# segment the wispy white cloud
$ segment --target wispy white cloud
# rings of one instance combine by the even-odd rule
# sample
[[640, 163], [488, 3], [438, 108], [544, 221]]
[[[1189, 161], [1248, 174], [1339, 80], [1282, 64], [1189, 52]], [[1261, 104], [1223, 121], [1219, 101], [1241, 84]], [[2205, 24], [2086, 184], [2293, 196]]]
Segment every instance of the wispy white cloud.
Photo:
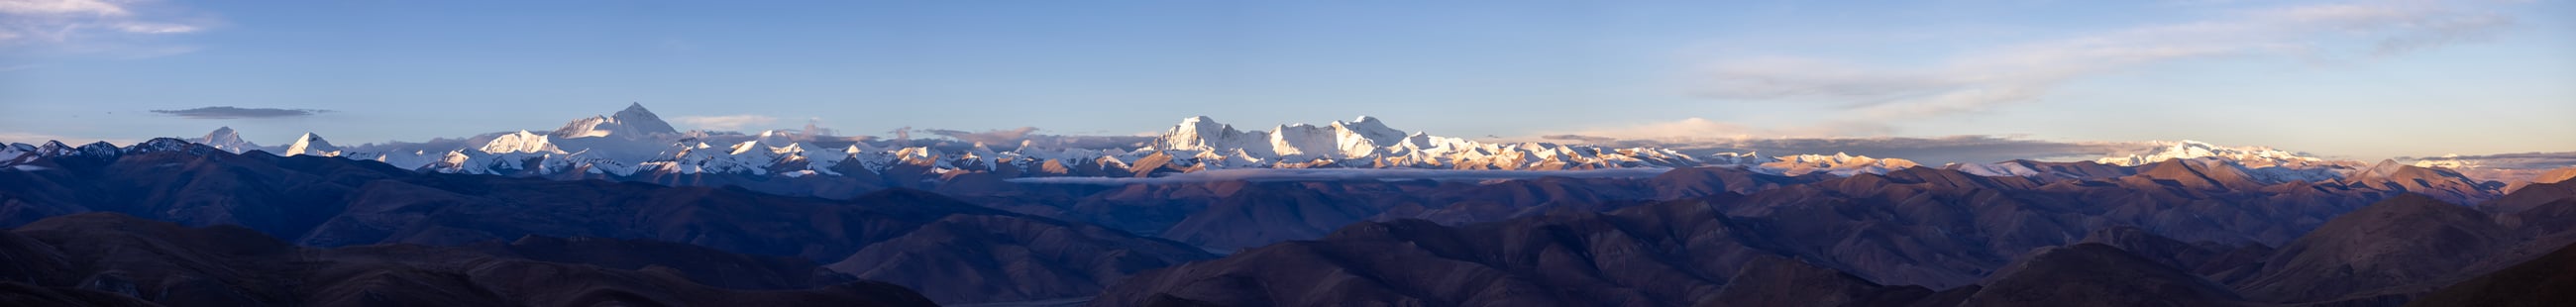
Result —
[[111, 16], [127, 16], [132, 14], [121, 6], [104, 1], [92, 0], [9, 0], [0, 2], [0, 13], [17, 15], [21, 14], [32, 15], [88, 15]]
[[228, 106], [213, 106], [187, 109], [171, 110], [149, 110], [149, 112], [193, 119], [245, 119], [301, 117], [330, 112], [330, 110], [310, 109], [256, 108], [243, 108]]
[[686, 116], [678, 117], [676, 121], [694, 126], [701, 130], [721, 131], [738, 130], [744, 127], [756, 125], [763, 125], [775, 123], [777, 119], [769, 116], [746, 114], [740, 115], [702, 116]]
[[84, 0], [0, 0], [0, 48], [46, 47], [54, 51], [77, 52], [113, 52], [121, 48], [116, 46], [149, 49], [145, 54], [167, 55], [169, 50], [196, 50], [189, 47], [146, 46], [124, 46], [133, 43], [126, 38], [134, 36], [149, 36], [200, 32], [213, 23], [210, 18], [179, 13], [177, 8], [157, 1], [138, 0], [126, 1]]
[[2038, 100], [2064, 82], [2131, 69], [2192, 59], [2230, 57], [2281, 57], [2315, 59], [2388, 56], [2409, 51], [2481, 39], [2515, 23], [2511, 16], [2469, 4], [2407, 1], [2401, 2], [2362, 2], [2279, 7], [2238, 11], [2204, 20], [2134, 27], [2106, 32], [1969, 50], [1927, 65], [1911, 66], [1864, 65], [1856, 62], [1795, 56], [1757, 56], [1715, 62], [1700, 93], [1713, 98], [1747, 101], [1823, 102], [1843, 105], [1847, 112], [1834, 121], [1874, 129], [1868, 125], [1890, 120], [1981, 111], [1999, 106]]

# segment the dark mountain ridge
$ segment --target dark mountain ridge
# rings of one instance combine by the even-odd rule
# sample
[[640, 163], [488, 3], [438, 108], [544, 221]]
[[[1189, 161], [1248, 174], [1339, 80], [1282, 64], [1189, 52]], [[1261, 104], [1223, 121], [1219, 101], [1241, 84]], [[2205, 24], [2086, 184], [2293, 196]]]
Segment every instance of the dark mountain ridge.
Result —
[[[1096, 227], [989, 209], [920, 190], [885, 188], [845, 200], [768, 195], [739, 188], [675, 187], [641, 183], [408, 172], [368, 161], [308, 156], [234, 155], [195, 144], [161, 139], [121, 151], [50, 157], [31, 162], [37, 170], [0, 169], [0, 225], [21, 225], [42, 217], [87, 212], [116, 212], [191, 226], [237, 225], [307, 246], [328, 247], [389, 243], [456, 245], [515, 240], [527, 236], [647, 239], [705, 246], [736, 253], [794, 257], [835, 266], [940, 267], [983, 278], [931, 278], [891, 271], [849, 271], [861, 278], [894, 281], [943, 302], [1001, 301], [1079, 296], [1138, 271], [1213, 256], [1188, 245]], [[947, 261], [981, 259], [963, 267]]]
[[[249, 229], [226, 225], [195, 229], [113, 213], [86, 213], [43, 219], [0, 234], [0, 255], [12, 260], [0, 272], [10, 280], [0, 282], [0, 301], [47, 305], [94, 305], [244, 306], [253, 305], [485, 306], [704, 305], [747, 304], [775, 306], [935, 306], [929, 299], [900, 286], [839, 275], [817, 279], [806, 275], [827, 272], [747, 271], [710, 275], [721, 268], [798, 266], [795, 260], [766, 260], [680, 244], [645, 242], [599, 242], [626, 245], [621, 251], [645, 254], [607, 257], [552, 255], [538, 259], [478, 251], [473, 248], [391, 244], [320, 248], [297, 247]], [[707, 281], [746, 280], [783, 281], [756, 288], [710, 286]], [[530, 252], [555, 248], [562, 244], [520, 242], [507, 249]], [[530, 238], [521, 241], [569, 241], [586, 244], [603, 239]], [[656, 255], [689, 255], [657, 260], [634, 259]]]
[[[1473, 182], [1424, 180], [1228, 181], [1110, 186], [1012, 183], [1005, 174], [962, 172], [894, 180], [908, 185], [810, 184], [819, 181], [706, 175], [676, 187], [618, 178], [568, 178], [414, 173], [366, 161], [311, 156], [235, 155], [173, 140], [157, 140], [131, 147], [81, 146], [0, 173], [0, 224], [18, 225], [81, 212], [118, 212], [194, 226], [237, 225], [306, 246], [373, 246], [402, 243], [463, 247], [480, 254], [661, 273], [726, 288], [786, 289], [858, 278], [908, 286], [939, 302], [990, 302], [1100, 295], [1095, 306], [1182, 303], [1229, 305], [1321, 305], [1373, 303], [1436, 305], [1680, 305], [1776, 302], [1767, 289], [1815, 290], [1840, 305], [2076, 304], [2044, 293], [2163, 299], [2190, 304], [2394, 304], [2472, 274], [2509, 266], [2575, 240], [2576, 197], [2550, 195], [2575, 189], [2536, 184], [2499, 197], [2480, 185], [2451, 184], [2447, 173], [2387, 164], [2353, 180], [2277, 182], [2219, 160], [2170, 160], [2136, 167], [2020, 161], [2015, 165], [2049, 172], [2030, 176], [1981, 176], [1954, 169], [1903, 168], [1881, 174], [1777, 176], [1735, 168], [1681, 168], [1650, 178], [1546, 178]], [[669, 249], [655, 244], [709, 247], [723, 252], [634, 257], [634, 251]], [[2088, 275], [2134, 276], [2161, 286], [2138, 290], [2084, 278]], [[741, 263], [734, 271], [655, 264], [677, 261]], [[2346, 277], [2319, 268], [2372, 267], [2387, 271]], [[2450, 205], [2443, 198], [2496, 199], [2473, 207]], [[2469, 250], [2470, 256], [2426, 254], [2426, 248]], [[89, 300], [83, 293], [55, 293], [47, 298]], [[1828, 289], [1795, 289], [1802, 281], [1834, 286]], [[1240, 251], [1219, 259], [1199, 249]]]
[[[1861, 175], [1760, 191], [1735, 199], [1658, 202], [1598, 213], [1564, 212], [1456, 226], [1408, 220], [1354, 224], [1321, 239], [1270, 245], [1219, 259], [1151, 271], [1109, 289], [1092, 305], [1117, 306], [1158, 302], [1191, 302], [1250, 306], [1404, 302], [1437, 306], [1494, 304], [1675, 306], [1682, 305], [1889, 306], [2158, 306], [2293, 305], [2392, 306], [2485, 269], [2479, 267], [2514, 257], [2509, 250], [2538, 246], [2576, 221], [2549, 212], [2576, 210], [2576, 196], [2548, 187], [2526, 188], [2502, 199], [2566, 199], [2524, 210], [2525, 225], [2509, 228], [2495, 223], [2496, 216], [2422, 195], [2404, 194], [2378, 201], [2380, 191], [2323, 184], [2263, 185], [2252, 191], [2231, 190], [2224, 172], [2145, 173], [2102, 181], [2062, 182], [2020, 189], [2007, 178], [1970, 179], [1948, 171], [1907, 169], [1884, 175]], [[1329, 292], [1378, 294], [1343, 297], [1242, 296], [1253, 293], [1320, 293], [1299, 280], [1354, 280], [1366, 283], [1338, 283]], [[2145, 176], [2187, 175], [2216, 182], [2203, 188]], [[1773, 292], [1802, 293], [1803, 300], [1782, 299]], [[2207, 216], [2229, 212], [2239, 217], [2211, 221]], [[2294, 236], [2283, 240], [2266, 237], [2274, 230]], [[2180, 241], [2165, 233], [2201, 238]]]

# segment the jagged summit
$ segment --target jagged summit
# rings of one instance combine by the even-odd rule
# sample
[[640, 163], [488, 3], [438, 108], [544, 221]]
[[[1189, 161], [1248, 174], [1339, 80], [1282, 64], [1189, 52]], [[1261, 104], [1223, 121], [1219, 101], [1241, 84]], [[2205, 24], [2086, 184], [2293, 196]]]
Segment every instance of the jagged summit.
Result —
[[1370, 154], [1376, 148], [1396, 146], [1408, 138], [1403, 131], [1388, 127], [1376, 118], [1368, 116], [1360, 116], [1349, 122], [1334, 121], [1330, 126], [1336, 132], [1337, 146], [1346, 156], [1362, 156]]
[[329, 156], [335, 157], [343, 154], [342, 148], [332, 144], [318, 135], [307, 132], [278, 154], [287, 156], [298, 155]]
[[174, 138], [161, 137], [148, 140], [125, 148], [127, 152], [146, 152], [169, 151], [195, 151], [213, 147], [202, 144]]
[[677, 133], [678, 131], [639, 103], [630, 103], [630, 106], [612, 115], [612, 119], [616, 119], [618, 122], [626, 124], [636, 132], [652, 134], [662, 134]]
[[488, 153], [565, 153], [550, 142], [548, 135], [536, 134], [525, 130], [521, 130], [515, 133], [502, 135], [480, 147], [479, 150]]
[[1833, 155], [1806, 154], [1776, 157], [1776, 161], [1761, 164], [1757, 167], [1790, 176], [1819, 172], [1825, 172], [1839, 176], [1849, 176], [1862, 173], [1882, 174], [1895, 170], [1919, 166], [1919, 164], [1910, 160], [1893, 158], [1881, 159], [1838, 152]]
[[202, 144], [229, 152], [242, 152], [260, 148], [256, 144], [243, 140], [238, 133], [232, 128], [225, 126], [212, 131], [204, 136], [186, 141]]
[[2285, 166], [2324, 162], [2324, 159], [2303, 153], [2278, 150], [2270, 147], [2261, 146], [2229, 147], [2191, 140], [2183, 140], [2171, 142], [2162, 141], [2152, 142], [2163, 146], [2142, 153], [2107, 157], [2095, 161], [2099, 163], [2124, 166], [2139, 166], [2171, 159], [2191, 159], [2209, 157], [2231, 160], [2249, 167]]
[[641, 138], [659, 135], [677, 135], [678, 131], [649, 110], [637, 103], [631, 103], [629, 107], [610, 115], [589, 117], [568, 122], [565, 126], [549, 134], [556, 138], [583, 138], [616, 136], [624, 138]]
[[1678, 167], [1698, 166], [1702, 163], [1686, 154], [1659, 148], [1613, 148], [1542, 143], [1486, 143], [1461, 138], [1441, 137], [1419, 132], [1408, 134], [1390, 127], [1374, 117], [1362, 116], [1349, 121], [1336, 121], [1323, 125], [1298, 123], [1277, 125], [1266, 131], [1243, 131], [1204, 116], [1186, 118], [1157, 138], [1143, 151], [1166, 152], [1192, 158], [1207, 168], [1280, 167], [1340, 167], [1490, 169], [1540, 169], [1659, 166]]
[[[1241, 148], [1260, 148], [1267, 152], [1267, 134], [1257, 131], [1250, 133], [1239, 131], [1229, 125], [1218, 122], [1208, 116], [1197, 116], [1184, 119], [1161, 135], [1155, 143], [1159, 145], [1156, 149], [1169, 150], [1185, 150], [1218, 151]], [[1262, 136], [1253, 136], [1258, 132]]]
[[2121, 166], [2144, 166], [2171, 160], [2187, 160], [2231, 164], [2244, 169], [2260, 183], [2280, 183], [2296, 181], [2320, 182], [2336, 180], [2358, 171], [2364, 165], [2356, 161], [2343, 161], [2329, 160], [2299, 152], [2286, 151], [2264, 146], [2231, 147], [2190, 140], [2172, 142], [2159, 141], [2150, 143], [2163, 145], [2140, 153], [2107, 157], [2096, 160], [2097, 163]]

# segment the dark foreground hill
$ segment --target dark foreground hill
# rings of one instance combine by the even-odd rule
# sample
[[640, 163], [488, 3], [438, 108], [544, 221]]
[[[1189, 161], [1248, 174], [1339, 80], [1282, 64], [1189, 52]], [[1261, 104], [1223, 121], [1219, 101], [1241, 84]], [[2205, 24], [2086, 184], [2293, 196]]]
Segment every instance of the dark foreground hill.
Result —
[[2470, 306], [2515, 307], [2563, 306], [2571, 302], [2576, 302], [2576, 245], [2569, 245], [2547, 255], [2469, 280], [2442, 288], [2406, 306]]
[[799, 258], [863, 278], [907, 286], [941, 302], [1007, 301], [1088, 295], [1135, 272], [1214, 256], [1188, 245], [1098, 227], [988, 209], [920, 190], [886, 189], [843, 200], [769, 195], [732, 188], [680, 187], [588, 180], [563, 181], [483, 175], [425, 174], [390, 168], [379, 163], [328, 157], [232, 154], [166, 138], [124, 149], [109, 148], [92, 154], [53, 156], [0, 172], [0, 227], [22, 225], [45, 217], [87, 212], [115, 212], [194, 227], [236, 225], [305, 246], [328, 247], [394, 243], [456, 245], [515, 240], [527, 236], [645, 239], [690, 244], [735, 253]]
[[[2525, 259], [2514, 252], [2541, 245], [2561, 246], [2575, 220], [2558, 213], [2576, 209], [2576, 196], [2548, 187], [2522, 189], [2514, 199], [2558, 199], [2515, 214], [2516, 226], [2498, 224], [2496, 215], [2412, 193], [2381, 201], [2326, 221], [2277, 248], [2255, 243], [2181, 242], [2146, 229], [2115, 224], [2078, 234], [2065, 232], [2114, 215], [2076, 216], [2085, 210], [2011, 201], [1999, 192], [1945, 192], [1899, 174], [1883, 182], [1843, 182], [1829, 193], [1791, 186], [1728, 201], [1673, 201], [1635, 206], [1606, 213], [1559, 213], [1456, 227], [1417, 220], [1355, 223], [1323, 238], [1271, 245], [1217, 259], [1146, 272], [1103, 293], [1092, 306], [1125, 306], [1176, 303], [1252, 306], [1387, 304], [1439, 306], [2251, 306], [2396, 306], [2443, 286]], [[1954, 228], [1922, 222], [1941, 211], [1909, 211], [1910, 202], [1883, 203], [1851, 190], [1896, 193], [1900, 199], [1938, 199], [1950, 194], [1977, 201], [1946, 207], [1985, 221]], [[1975, 280], [1959, 285], [1930, 287], [1888, 282], [1948, 274], [1972, 273]], [[1777, 212], [1763, 215], [1729, 215], [1720, 209], [1761, 205]], [[1992, 250], [2016, 244], [2049, 244], [2004, 256]], [[1775, 197], [1795, 197], [1803, 203], [1739, 203]], [[2495, 278], [2550, 279], [2542, 272]], [[2208, 235], [2209, 228], [2166, 232]], [[2047, 232], [1992, 231], [1997, 227]], [[1995, 240], [1998, 234], [2026, 239]], [[2533, 291], [2527, 287], [2491, 291]]]
[[[675, 280], [723, 291], [794, 292], [865, 280], [903, 286], [942, 303], [1002, 302], [1098, 295], [1093, 305], [1756, 306], [1962, 306], [2285, 305], [2394, 306], [2456, 283], [2537, 258], [2576, 240], [2576, 183], [2537, 184], [2498, 197], [2443, 172], [2386, 164], [2358, 181], [2277, 181], [2223, 161], [2171, 160], [2131, 168], [2079, 163], [2021, 162], [2032, 169], [2080, 170], [2028, 176], [1980, 176], [1954, 169], [1908, 168], [1877, 174], [1784, 177], [1724, 168], [1680, 168], [1652, 178], [1549, 178], [1485, 181], [1229, 181], [1111, 186], [1016, 184], [964, 173], [940, 178], [942, 194], [903, 188], [833, 192], [832, 198], [781, 196], [741, 187], [673, 187], [647, 183], [483, 175], [424, 174], [339, 158], [228, 154], [183, 142], [157, 140], [128, 148], [93, 146], [0, 170], [0, 226], [60, 224], [59, 217], [111, 212], [182, 225], [283, 238], [287, 252], [239, 254], [248, 261], [177, 261], [151, 270], [216, 270], [140, 283], [131, 292], [90, 282], [122, 271], [81, 271], [6, 287], [30, 299], [108, 303], [222, 289], [277, 302], [304, 302], [309, 292], [261, 290], [421, 284], [420, 289], [454, 289], [444, 279], [368, 279], [291, 270], [275, 273], [318, 283], [277, 286], [225, 270], [266, 261], [340, 261], [315, 254], [436, 263], [486, 258], [586, 266], [613, 273], [555, 269], [536, 276], [600, 276], [524, 286], [551, 292], [648, 286], [678, 292]], [[456, 292], [480, 301], [425, 301], [440, 304], [572, 300]], [[358, 266], [345, 276], [409, 275], [403, 266]], [[145, 250], [161, 242], [98, 242], [99, 250]], [[698, 298], [642, 296], [657, 302], [698, 305]], [[1224, 259], [1200, 250], [1238, 250]]]
[[[897, 285], [855, 279], [794, 260], [736, 255], [689, 245], [604, 239], [571, 239], [531, 237], [509, 245], [477, 248], [390, 244], [321, 248], [298, 247], [239, 226], [190, 228], [113, 213], [87, 213], [44, 219], [0, 234], [0, 277], [0, 303], [15, 306], [609, 306], [935, 306], [926, 297]], [[559, 252], [567, 245], [620, 245], [621, 255], [570, 255]]]

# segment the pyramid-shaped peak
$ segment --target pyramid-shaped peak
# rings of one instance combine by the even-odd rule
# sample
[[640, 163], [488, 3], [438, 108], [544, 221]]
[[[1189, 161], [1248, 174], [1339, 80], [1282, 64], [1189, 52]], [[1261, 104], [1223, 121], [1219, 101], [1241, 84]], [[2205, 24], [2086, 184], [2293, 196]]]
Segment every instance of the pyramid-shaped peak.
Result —
[[342, 150], [316, 134], [307, 132], [290, 145], [282, 154], [291, 155], [339, 156]]
[[628, 107], [616, 113], [611, 116], [614, 121], [625, 126], [633, 132], [648, 134], [677, 134], [677, 130], [661, 119], [655, 114], [641, 105], [640, 102], [634, 102]]
[[190, 140], [197, 143], [204, 144], [219, 149], [230, 152], [243, 152], [251, 149], [255, 149], [257, 145], [241, 139], [238, 133], [234, 129], [227, 127], [220, 127], [202, 137]]
[[234, 129], [228, 127], [220, 127], [210, 132], [196, 141], [203, 143], [218, 143], [241, 142], [239, 135]]
[[552, 132], [552, 137], [565, 139], [614, 136], [625, 138], [641, 138], [655, 135], [678, 134], [677, 130], [661, 119], [655, 114], [638, 103], [631, 103], [628, 108], [607, 116], [596, 116], [573, 120], [563, 127]]
[[1360, 116], [1351, 121], [1345, 122], [1334, 122], [1335, 125], [1345, 126], [1354, 129], [1385, 130], [1393, 130], [1385, 125], [1383, 121], [1371, 116]]

